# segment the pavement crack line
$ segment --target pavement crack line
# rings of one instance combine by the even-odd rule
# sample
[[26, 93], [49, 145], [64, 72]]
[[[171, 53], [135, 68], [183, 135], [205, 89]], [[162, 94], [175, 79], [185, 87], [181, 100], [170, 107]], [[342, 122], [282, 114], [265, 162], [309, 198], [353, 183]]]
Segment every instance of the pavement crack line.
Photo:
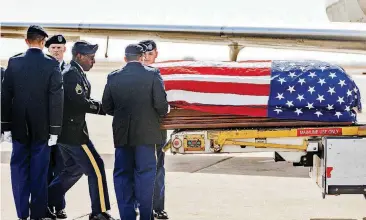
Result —
[[206, 166], [198, 169], [191, 172], [189, 173], [195, 173], [208, 168], [223, 162], [227, 160], [234, 158], [232, 157], [229, 157], [222, 159]]

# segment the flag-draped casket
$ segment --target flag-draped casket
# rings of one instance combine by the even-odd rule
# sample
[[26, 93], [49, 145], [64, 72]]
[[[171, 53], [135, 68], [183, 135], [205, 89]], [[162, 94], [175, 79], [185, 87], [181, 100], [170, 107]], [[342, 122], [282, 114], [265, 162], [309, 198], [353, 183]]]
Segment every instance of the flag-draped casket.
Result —
[[339, 66], [320, 61], [277, 61], [268, 61], [221, 62], [205, 61], [172, 61], [157, 63], [153, 66], [158, 68], [162, 76], [170, 105], [176, 108], [220, 115], [244, 116], [313, 121], [344, 122], [356, 122], [355, 108], [361, 109], [360, 93], [358, 87], [349, 75]]

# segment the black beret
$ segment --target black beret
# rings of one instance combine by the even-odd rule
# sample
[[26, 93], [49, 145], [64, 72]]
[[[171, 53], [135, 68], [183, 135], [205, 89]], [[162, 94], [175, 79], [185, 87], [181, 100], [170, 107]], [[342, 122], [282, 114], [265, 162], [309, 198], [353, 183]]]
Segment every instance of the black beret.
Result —
[[51, 37], [46, 41], [45, 46], [47, 48], [52, 44], [66, 44], [66, 40], [63, 35], [59, 34], [60, 35], [55, 35]]
[[27, 37], [30, 34], [36, 34], [40, 35], [44, 37], [48, 37], [48, 35], [44, 29], [40, 26], [36, 25], [32, 25], [28, 28], [27, 33]]
[[144, 48], [140, 45], [136, 44], [132, 44], [128, 45], [125, 49], [125, 55], [141, 55], [145, 52]]
[[157, 48], [157, 47], [156, 43], [152, 40], [142, 40], [144, 41], [140, 41], [139, 44], [144, 44], [146, 47], [146, 52], [151, 51]]
[[83, 55], [94, 54], [97, 52], [98, 48], [98, 44], [92, 44], [86, 41], [82, 40], [75, 42], [72, 48], [72, 54], [76, 54], [78, 53]]

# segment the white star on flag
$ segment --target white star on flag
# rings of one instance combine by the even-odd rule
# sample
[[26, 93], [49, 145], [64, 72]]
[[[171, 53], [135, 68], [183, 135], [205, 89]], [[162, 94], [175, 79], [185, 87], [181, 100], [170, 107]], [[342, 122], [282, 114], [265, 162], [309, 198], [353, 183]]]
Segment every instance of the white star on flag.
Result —
[[282, 82], [283, 83], [287, 81], [283, 78], [279, 78], [279, 80], [278, 80], [281, 84], [282, 86]]
[[340, 103], [338, 104], [342, 104], [344, 101], [344, 97], [339, 97], [338, 95], [338, 100], [336, 101]]
[[277, 97], [275, 98], [280, 99], [278, 100], [284, 99], [283, 93], [279, 94], [281, 93], [277, 93]]
[[325, 100], [324, 97], [324, 95], [318, 95], [318, 98], [315, 100], [318, 100], [320, 103]]
[[324, 66], [319, 68], [322, 70], [322, 72], [326, 69], [328, 68]]
[[345, 111], [349, 112], [350, 110], [350, 106], [348, 106], [346, 105]]
[[336, 112], [335, 115], [336, 116], [338, 117], [338, 120], [342, 114], [341, 112]]
[[307, 103], [307, 106], [306, 106], [309, 110], [315, 107], [312, 105], [315, 103]]
[[346, 85], [345, 80], [340, 80], [338, 84], [342, 86], [341, 87], [345, 86]]
[[329, 75], [329, 77], [333, 79], [333, 78], [337, 77], [336, 74], [331, 72]]
[[281, 111], [282, 113], [282, 109], [277, 108], [273, 110], [276, 112], [277, 112], [278, 115]]
[[327, 109], [330, 110], [334, 109], [333, 106], [334, 105], [329, 105], [328, 103]]
[[295, 113], [297, 113], [298, 116], [300, 114], [304, 112], [301, 111], [301, 108], [296, 108]]
[[300, 102], [302, 102], [300, 101], [304, 99], [304, 95], [301, 95], [299, 93], [297, 98]]
[[331, 88], [333, 87], [329, 87], [329, 90], [326, 92], [329, 92], [331, 96], [333, 93], [337, 93], [335, 91], [335, 87]]
[[292, 78], [296, 77], [296, 76], [295, 72], [290, 72], [289, 76]]
[[318, 83], [322, 84], [321, 85], [321, 86], [326, 83], [325, 80], [326, 79], [319, 79]]
[[319, 111], [316, 111], [314, 114], [318, 116], [319, 119], [320, 115], [324, 115]]
[[302, 85], [304, 82], [305, 84], [305, 79], [301, 78], [300, 78], [298, 82]]
[[291, 93], [297, 90], [294, 89], [294, 86], [288, 86], [290, 87], [286, 90], [289, 91]]
[[289, 99], [286, 103], [286, 105], [290, 108], [291, 106], [295, 106], [293, 104], [293, 101], [289, 101]]
[[317, 76], [315, 72], [309, 72], [311, 73], [307, 76], [314, 78], [313, 77]]
[[352, 96], [352, 91], [351, 90], [347, 90], [347, 96]]
[[313, 92], [315, 92], [315, 87], [311, 87], [309, 86], [308, 93], [309, 91], [312, 95]]

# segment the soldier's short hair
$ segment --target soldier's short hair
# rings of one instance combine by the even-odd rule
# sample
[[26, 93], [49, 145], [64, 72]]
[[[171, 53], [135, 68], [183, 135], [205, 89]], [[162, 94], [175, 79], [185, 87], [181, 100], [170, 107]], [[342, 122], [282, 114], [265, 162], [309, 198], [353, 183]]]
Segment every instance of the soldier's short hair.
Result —
[[44, 29], [40, 26], [36, 25], [32, 25], [28, 28], [27, 33], [27, 39], [30, 41], [35, 41], [39, 42], [45, 39], [48, 35]]

